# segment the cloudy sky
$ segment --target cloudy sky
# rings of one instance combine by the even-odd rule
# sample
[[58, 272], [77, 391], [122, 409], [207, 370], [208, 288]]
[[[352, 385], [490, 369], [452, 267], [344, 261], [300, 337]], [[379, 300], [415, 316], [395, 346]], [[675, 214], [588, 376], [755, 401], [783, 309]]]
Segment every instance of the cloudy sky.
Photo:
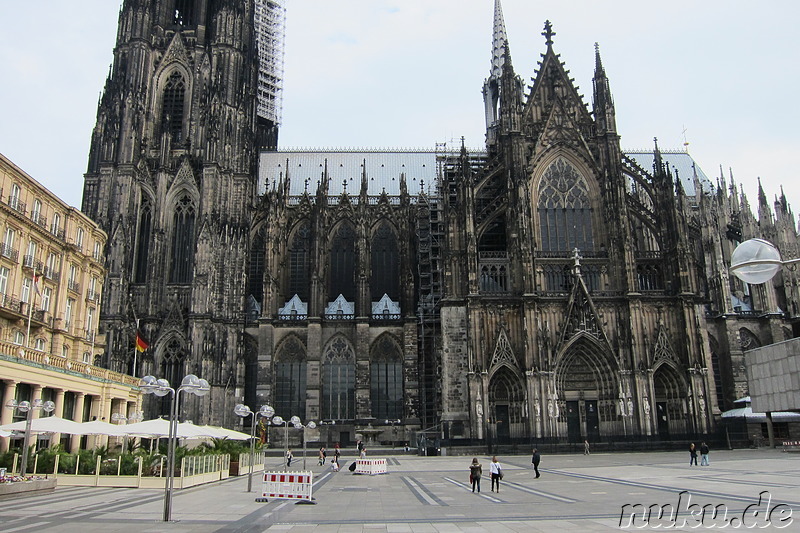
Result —
[[[783, 187], [795, 211], [800, 205], [800, 181], [793, 156], [800, 146], [800, 108], [795, 94], [800, 83], [800, 49], [796, 41], [796, 22], [800, 17], [800, 2], [785, 0], [759, 3], [730, 0], [646, 2], [628, 0], [592, 1], [502, 0], [513, 63], [518, 74], [529, 81], [545, 48], [541, 32], [545, 19], [553, 21], [555, 46], [590, 106], [595, 42], [599, 45], [616, 104], [618, 129], [624, 149], [650, 149], [656, 136], [663, 149], [683, 149], [685, 140], [693, 157], [711, 178], [731, 169], [754, 204], [758, 176], [771, 200]], [[282, 147], [350, 147], [433, 148], [437, 142], [458, 143], [462, 135], [470, 147], [482, 147], [484, 128], [481, 88], [489, 69], [494, 0], [286, 0], [285, 89], [280, 143]], [[41, 2], [2, 2], [0, 16], [0, 152], [69, 203], [79, 206], [96, 106], [112, 56], [120, 0], [49, 0], [43, 9]]]

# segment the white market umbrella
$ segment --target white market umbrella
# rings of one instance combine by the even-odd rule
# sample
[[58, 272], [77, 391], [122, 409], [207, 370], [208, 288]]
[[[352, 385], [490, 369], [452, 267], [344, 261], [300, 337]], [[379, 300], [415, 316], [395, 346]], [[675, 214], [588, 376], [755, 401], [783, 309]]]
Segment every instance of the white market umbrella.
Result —
[[[31, 433], [57, 433], [79, 435], [84, 434], [81, 429], [82, 424], [66, 419], [55, 416], [48, 416], [50, 417], [39, 418], [31, 420]], [[9, 431], [25, 432], [27, 421], [23, 420], [10, 424], [0, 426], [0, 430]]]
[[[126, 435], [151, 438], [162, 437], [169, 437], [169, 421], [165, 419], [160, 418], [126, 425], [119, 427]], [[189, 423], [179, 423], [177, 426], [177, 432], [176, 436], [180, 438], [206, 438], [210, 436], [208, 432], [198, 428], [199, 427]]]
[[211, 436], [215, 438], [235, 440], [248, 440], [252, 437], [245, 433], [220, 427], [214, 426], [200, 426], [204, 429], [214, 433]]
[[0, 430], [0, 437], [8, 437], [12, 435], [12, 432], [8, 431]]
[[81, 424], [83, 432], [82, 435], [96, 435], [119, 436], [127, 436], [122, 426], [115, 425], [101, 420], [93, 420], [95, 421], [85, 422]]

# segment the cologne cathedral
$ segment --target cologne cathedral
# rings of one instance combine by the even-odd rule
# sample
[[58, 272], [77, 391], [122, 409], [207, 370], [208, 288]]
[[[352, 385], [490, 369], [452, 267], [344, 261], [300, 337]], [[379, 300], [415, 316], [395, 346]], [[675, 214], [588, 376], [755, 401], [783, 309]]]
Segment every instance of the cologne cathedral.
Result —
[[[428, 151], [303, 151], [278, 149], [283, 3], [270, 0], [124, 0], [113, 64], [100, 101], [84, 186], [83, 209], [109, 233], [107, 289], [102, 301], [107, 352], [99, 363], [121, 372], [162, 376], [175, 385], [189, 372], [210, 381], [210, 398], [187, 400], [181, 419], [235, 426], [234, 404], [272, 405], [280, 416], [318, 421], [322, 442], [413, 442], [427, 430], [454, 443], [606, 442], [624, 439], [674, 440], [715, 433], [721, 412], [747, 393], [745, 350], [798, 335], [798, 273], [786, 270], [766, 285], [750, 286], [729, 275], [730, 256], [737, 243], [756, 236], [772, 241], [785, 256], [798, 257], [797, 225], [783, 193], [771, 205], [761, 187], [754, 209], [729, 174], [710, 179], [685, 152], [622, 150], [616, 124], [612, 85], [596, 47], [591, 107], [584, 101], [556, 50], [553, 26], [545, 22], [543, 55], [528, 87], [514, 69], [499, 0], [495, 4], [488, 76], [483, 87], [487, 145], [480, 151], [440, 144]], [[139, 355], [133, 349], [137, 322], [150, 347]], [[156, 416], [163, 407], [153, 400], [146, 410]]]

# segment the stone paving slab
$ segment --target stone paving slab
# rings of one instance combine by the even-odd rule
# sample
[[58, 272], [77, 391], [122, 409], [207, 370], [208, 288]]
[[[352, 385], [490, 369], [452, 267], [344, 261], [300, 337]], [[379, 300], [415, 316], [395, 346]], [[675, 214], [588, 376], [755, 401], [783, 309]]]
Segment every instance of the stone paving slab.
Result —
[[[499, 492], [491, 492], [488, 474], [482, 479], [480, 495], [467, 486], [471, 457], [401, 457], [389, 467], [389, 475], [355, 476], [345, 469], [336, 473], [313, 462], [315, 506], [280, 500], [257, 504], [261, 484], [254, 478], [254, 492], [246, 492], [246, 476], [173, 492], [172, 522], [163, 522], [164, 490], [80, 487], [62, 487], [49, 494], [0, 502], [0, 531], [7, 533], [48, 532], [73, 533], [191, 532], [370, 533], [507, 533], [569, 531], [601, 532], [619, 530], [621, 521], [631, 529], [654, 529], [654, 524], [675, 531], [689, 531], [723, 525], [706, 518], [680, 522], [705, 506], [725, 506], [729, 529], [745, 528], [741, 514], [749, 508], [749, 520], [760, 530], [778, 530], [777, 525], [788, 525], [783, 531], [800, 531], [800, 454], [788, 454], [773, 450], [712, 451], [710, 467], [688, 466], [688, 453], [666, 452], [542, 456], [542, 478], [534, 479], [529, 456], [499, 457], [505, 473]], [[672, 523], [645, 520], [645, 512], [651, 505], [668, 513], [678, 507], [679, 517]], [[756, 522], [773, 511], [773, 522]], [[488, 473], [489, 457], [478, 457]], [[634, 513], [622, 514], [625, 504]]]

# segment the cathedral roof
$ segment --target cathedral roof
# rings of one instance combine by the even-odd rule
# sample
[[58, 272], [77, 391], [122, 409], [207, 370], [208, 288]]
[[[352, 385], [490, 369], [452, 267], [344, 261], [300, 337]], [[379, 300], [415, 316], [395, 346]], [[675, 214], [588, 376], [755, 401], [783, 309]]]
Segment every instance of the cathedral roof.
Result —
[[340, 196], [345, 190], [352, 196], [359, 195], [363, 171], [366, 173], [368, 196], [380, 196], [384, 190], [388, 196], [399, 196], [401, 175], [405, 175], [408, 193], [413, 196], [419, 194], [422, 182], [427, 192], [435, 185], [436, 171], [436, 152], [432, 150], [320, 150], [285, 150], [261, 153], [259, 168], [259, 194], [263, 194], [267, 182], [272, 189], [283, 180], [287, 169], [290, 180], [290, 196], [300, 196], [307, 190], [309, 194], [314, 195], [327, 165], [329, 185], [328, 196]]
[[[707, 193], [712, 192], [713, 184], [699, 166], [695, 162], [692, 158], [689, 153], [680, 151], [673, 152], [665, 151], [661, 151], [661, 158], [668, 165], [674, 177], [676, 170], [687, 196], [695, 196], [694, 173], [695, 171], [703, 189]], [[634, 161], [645, 170], [652, 173], [654, 160], [654, 151], [624, 151], [624, 154]]]

